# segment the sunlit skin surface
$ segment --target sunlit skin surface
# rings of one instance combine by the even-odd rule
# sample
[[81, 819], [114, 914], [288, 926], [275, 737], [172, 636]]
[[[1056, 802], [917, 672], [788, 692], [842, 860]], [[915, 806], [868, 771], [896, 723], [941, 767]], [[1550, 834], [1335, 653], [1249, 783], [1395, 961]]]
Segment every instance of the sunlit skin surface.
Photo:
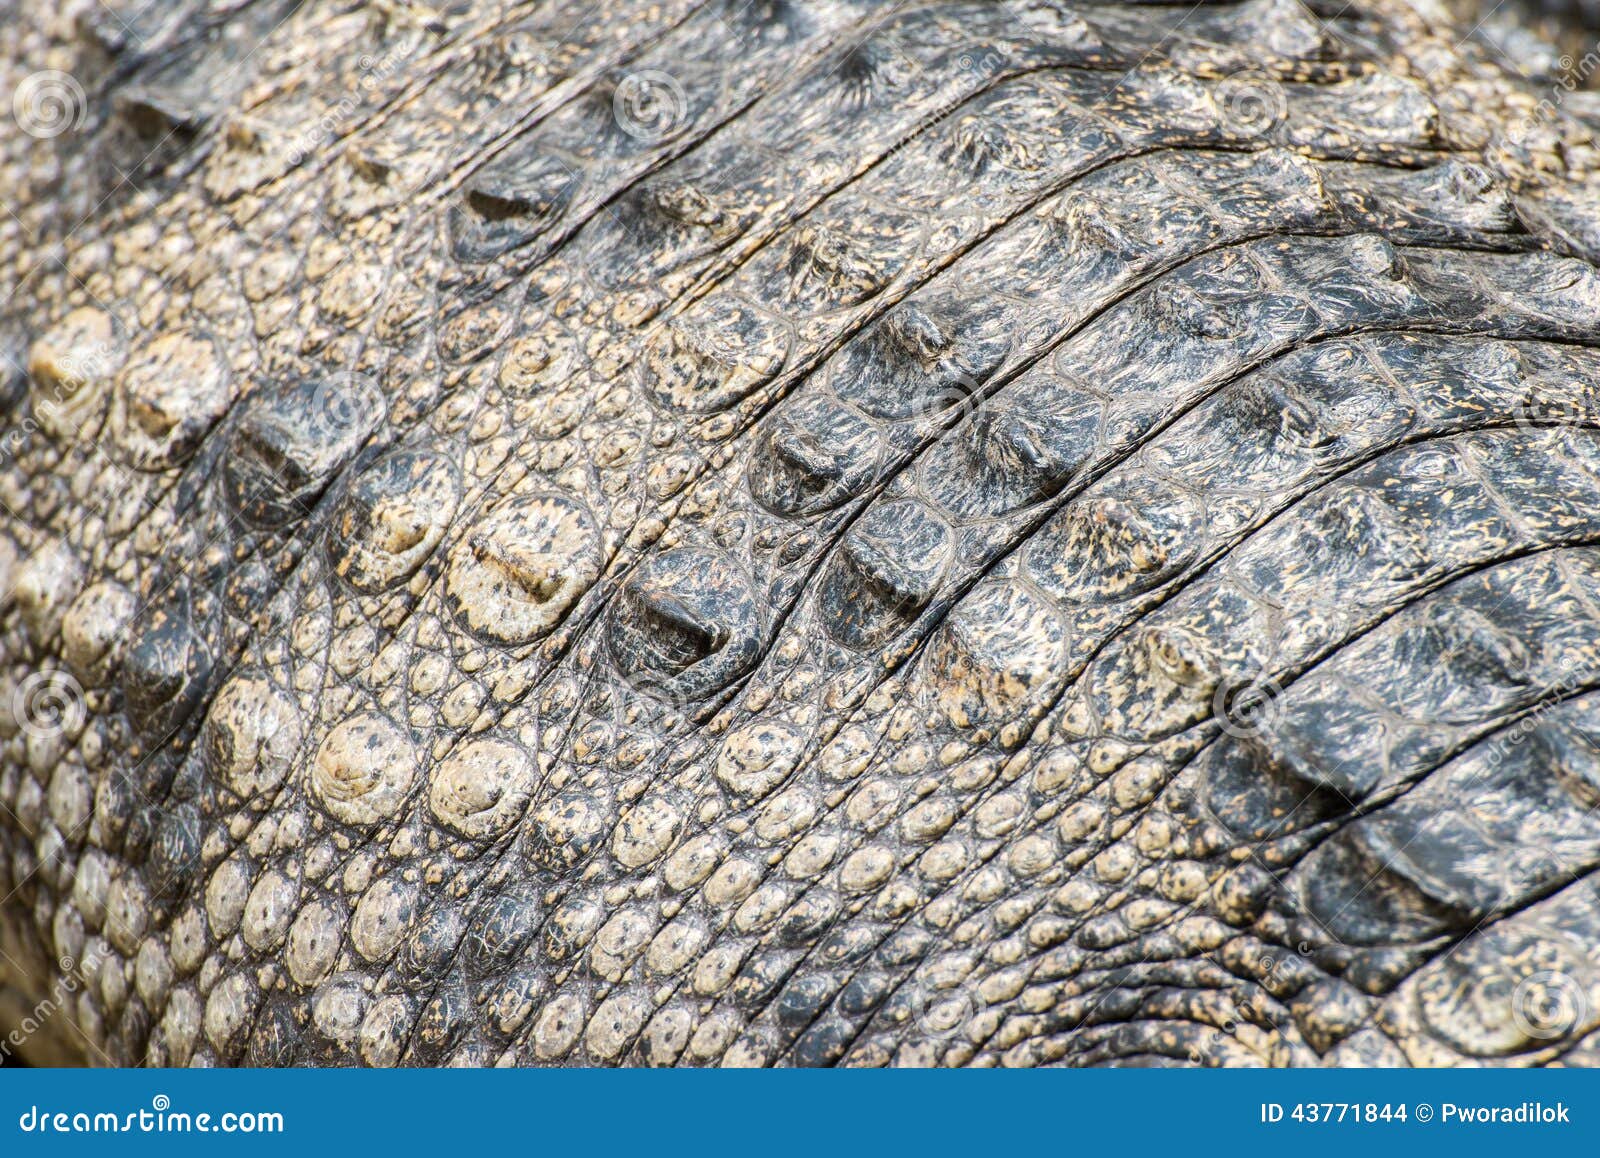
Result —
[[0, 472], [0, 1017], [9, 1056], [106, 1064], [1408, 1065], [1589, 1063], [1600, 1018], [1600, 819], [1599, 183], [1582, 104], [1560, 83], [1507, 73], [1442, 4], [689, 1], [357, 6], [253, 0], [225, 12], [194, 4], [0, 5], [12, 116], [0, 138], [4, 454]]

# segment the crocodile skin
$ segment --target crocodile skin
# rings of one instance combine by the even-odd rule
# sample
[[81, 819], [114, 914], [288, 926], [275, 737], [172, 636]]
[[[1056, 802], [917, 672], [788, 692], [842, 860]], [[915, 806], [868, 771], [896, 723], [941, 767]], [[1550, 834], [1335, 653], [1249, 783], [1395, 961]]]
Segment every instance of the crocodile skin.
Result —
[[1425, 4], [694, 0], [449, 4], [175, 0], [0, 12], [20, 32], [0, 74], [17, 97], [0, 148], [4, 440], [0, 512], [0, 1009], [42, 1010], [23, 1055], [109, 1064], [1586, 1065], [1600, 1041], [1600, 526], [1600, 178], [1584, 127]]

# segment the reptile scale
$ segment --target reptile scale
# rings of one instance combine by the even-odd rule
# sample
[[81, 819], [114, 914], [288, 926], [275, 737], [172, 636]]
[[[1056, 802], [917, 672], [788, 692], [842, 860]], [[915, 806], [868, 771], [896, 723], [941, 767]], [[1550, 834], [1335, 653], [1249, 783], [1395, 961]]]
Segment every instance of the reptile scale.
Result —
[[0, 91], [14, 93], [0, 157], [0, 1030], [55, 1002], [21, 1057], [120, 1065], [1591, 1065], [1600, 1049], [1600, 163], [1587, 57], [1551, 77], [1508, 68], [1444, 0], [1256, 0], [1197, 4], [1051, 0], [527, 0], [449, 4], [188, 0], [1, 4]]

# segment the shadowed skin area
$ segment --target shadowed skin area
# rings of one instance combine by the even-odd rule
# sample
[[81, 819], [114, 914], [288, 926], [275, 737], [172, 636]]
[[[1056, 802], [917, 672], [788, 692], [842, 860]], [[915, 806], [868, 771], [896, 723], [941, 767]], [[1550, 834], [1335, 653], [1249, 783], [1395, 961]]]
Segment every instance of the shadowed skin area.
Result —
[[1568, 92], [1503, 70], [1442, 4], [685, 0], [461, 4], [173, 3], [0, 6], [13, 117], [0, 134], [0, 353], [0, 995], [25, 1059], [171, 1065], [1588, 1065], [1600, 1039], [1600, 395], [1600, 160]]

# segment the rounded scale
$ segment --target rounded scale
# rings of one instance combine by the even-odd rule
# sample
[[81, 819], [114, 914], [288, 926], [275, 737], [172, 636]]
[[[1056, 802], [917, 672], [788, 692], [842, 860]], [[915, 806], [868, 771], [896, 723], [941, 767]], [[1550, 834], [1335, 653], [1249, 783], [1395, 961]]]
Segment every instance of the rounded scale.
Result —
[[1589, 955], [1565, 936], [1529, 923], [1511, 922], [1480, 932], [1416, 977], [1416, 1003], [1423, 1022], [1437, 1038], [1469, 1058], [1504, 1058], [1539, 1049], [1557, 1048], [1580, 1037], [1594, 1025], [1595, 974]]
[[312, 510], [333, 478], [343, 469], [386, 415], [384, 395], [368, 380], [354, 373], [337, 373], [321, 379], [306, 379], [258, 391], [249, 399], [233, 435], [223, 467], [223, 482], [229, 501], [245, 522], [262, 529], [276, 529], [305, 516]]
[[1048, 606], [1016, 582], [992, 582], [979, 586], [951, 612], [930, 642], [920, 674], [946, 717], [958, 726], [1002, 726], [1009, 721], [1026, 719], [1027, 708], [1037, 701], [1055, 673], [1059, 671], [1066, 651], [1065, 629]]
[[851, 528], [821, 576], [819, 602], [825, 627], [834, 638], [852, 648], [871, 648], [886, 642], [911, 624], [932, 599], [950, 559], [952, 537], [948, 527], [925, 505], [911, 499], [874, 506]]
[[456, 510], [460, 492], [460, 477], [456, 466], [442, 454], [426, 450], [401, 450], [379, 460], [360, 475], [337, 503], [326, 549], [335, 574], [362, 594], [376, 594], [408, 579], [430, 556], [445, 533]]
[[308, 779], [313, 795], [327, 813], [342, 823], [358, 827], [373, 826], [394, 816], [405, 802], [415, 777], [416, 757], [410, 739], [392, 722], [371, 712], [354, 715], [335, 726], [323, 740], [312, 761]]
[[180, 465], [192, 457], [209, 431], [224, 416], [231, 400], [228, 366], [214, 340], [185, 330], [161, 334], [130, 358], [117, 377], [113, 397], [111, 426], [114, 443], [128, 463], [141, 470], [158, 470]]
[[1158, 480], [1126, 479], [1094, 489], [1070, 503], [1042, 527], [1025, 549], [1030, 576], [1048, 593], [1066, 602], [1084, 604], [1113, 603], [1147, 591], [1179, 572], [1199, 548], [1204, 515], [1198, 500]]
[[832, 398], [808, 395], [781, 409], [764, 425], [747, 471], [748, 486], [754, 499], [773, 513], [793, 517], [812, 516], [835, 508], [863, 491], [875, 478], [887, 447], [871, 422]]
[[82, 590], [85, 574], [84, 565], [64, 540], [57, 539], [50, 542], [18, 565], [13, 573], [11, 592], [21, 613], [24, 625], [31, 639], [41, 645], [48, 643], [62, 626], [71, 604]]
[[471, 740], [454, 751], [434, 770], [430, 780], [429, 801], [434, 818], [451, 830], [471, 840], [491, 840], [502, 836], [514, 826], [526, 810], [537, 780], [537, 765], [522, 748], [506, 740], [487, 738]]
[[108, 682], [126, 644], [127, 628], [137, 611], [138, 605], [135, 596], [118, 582], [103, 580], [91, 585], [78, 595], [66, 612], [61, 627], [64, 658], [73, 672], [88, 687], [99, 687]]
[[757, 598], [748, 578], [721, 553], [697, 548], [679, 548], [641, 562], [623, 584], [609, 610], [606, 637], [611, 657], [628, 682], [663, 700], [685, 702], [710, 696], [747, 672], [760, 656], [764, 629]]
[[185, 590], [176, 590], [160, 604], [145, 609], [132, 626], [123, 660], [121, 685], [127, 710], [138, 726], [149, 735], [165, 736], [187, 719], [203, 699], [214, 662], [211, 618]]
[[1090, 399], [1062, 408], [1042, 408], [1036, 399], [1007, 399], [979, 410], [922, 458], [916, 471], [923, 490], [945, 510], [963, 519], [993, 518], [1054, 497], [1064, 487], [1094, 447], [1100, 423], [1099, 405]]
[[106, 387], [122, 357], [121, 340], [115, 320], [104, 311], [93, 307], [74, 309], [32, 343], [28, 350], [26, 369], [32, 385], [31, 399], [33, 416], [49, 435], [59, 440], [72, 440], [87, 423], [97, 419], [102, 411]]
[[247, 800], [272, 792], [282, 783], [303, 736], [299, 712], [288, 696], [261, 676], [243, 673], [234, 675], [220, 690], [208, 713], [202, 736], [202, 750], [208, 771], [229, 790]]
[[489, 514], [452, 550], [445, 582], [445, 598], [457, 622], [474, 635], [503, 644], [524, 644], [550, 631], [598, 577], [602, 563], [599, 535], [587, 510], [573, 500], [553, 493], [517, 498]]

